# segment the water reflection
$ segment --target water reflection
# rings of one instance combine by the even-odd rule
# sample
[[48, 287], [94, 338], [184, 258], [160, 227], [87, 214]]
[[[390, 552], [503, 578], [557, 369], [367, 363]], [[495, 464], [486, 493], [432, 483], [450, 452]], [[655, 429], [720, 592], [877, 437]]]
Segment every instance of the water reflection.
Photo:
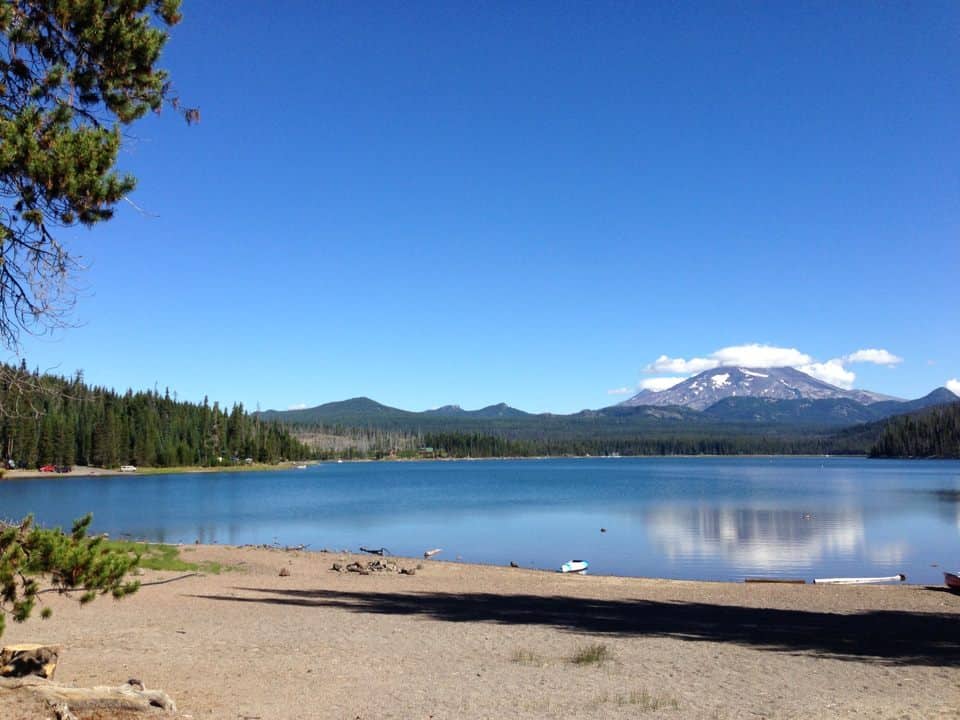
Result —
[[42, 524], [69, 527], [73, 519], [93, 510], [95, 531], [171, 542], [310, 543], [312, 547], [355, 548], [361, 544], [389, 547], [394, 552], [418, 555], [430, 547], [445, 547], [450, 557], [503, 564], [511, 560], [549, 569], [572, 557], [587, 557], [597, 572], [683, 578], [734, 579], [747, 574], [787, 574], [803, 576], [908, 574], [911, 582], [941, 582], [938, 566], [954, 566], [960, 556], [960, 462], [880, 462], [846, 458], [625, 458], [618, 461], [580, 459], [446, 463], [365, 463], [316, 466], [306, 471], [221, 474], [0, 481], [0, 516], [18, 518], [32, 512]]
[[661, 506], [648, 512], [645, 519], [650, 541], [661, 553], [674, 560], [713, 559], [756, 571], [775, 571], [785, 568], [809, 567], [826, 557], [841, 559], [854, 557], [862, 553], [865, 543], [865, 531], [862, 513], [856, 510], [847, 510], [807, 513], [773, 508]]
[[912, 494], [915, 496], [920, 496], [926, 501], [932, 498], [935, 502], [937, 513], [949, 522], [955, 523], [958, 530], [960, 530], [960, 490], [940, 488]]

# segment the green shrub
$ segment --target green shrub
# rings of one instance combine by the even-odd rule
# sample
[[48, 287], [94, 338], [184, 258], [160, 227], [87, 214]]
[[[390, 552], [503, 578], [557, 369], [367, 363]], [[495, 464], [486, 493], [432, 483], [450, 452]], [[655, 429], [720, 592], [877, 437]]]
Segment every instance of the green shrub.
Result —
[[[0, 524], [0, 636], [5, 628], [5, 618], [8, 614], [15, 622], [23, 622], [29, 618], [35, 608], [40, 590], [39, 577], [48, 576], [52, 585], [61, 592], [77, 591], [80, 604], [87, 604], [99, 595], [110, 594], [118, 600], [139, 589], [139, 581], [128, 580], [128, 576], [140, 563], [140, 554], [119, 548], [100, 537], [86, 536], [93, 516], [89, 514], [74, 523], [71, 533], [66, 534], [60, 528], [50, 529], [35, 527], [32, 515], [17, 524]], [[40, 616], [47, 619], [52, 611], [45, 607]]]

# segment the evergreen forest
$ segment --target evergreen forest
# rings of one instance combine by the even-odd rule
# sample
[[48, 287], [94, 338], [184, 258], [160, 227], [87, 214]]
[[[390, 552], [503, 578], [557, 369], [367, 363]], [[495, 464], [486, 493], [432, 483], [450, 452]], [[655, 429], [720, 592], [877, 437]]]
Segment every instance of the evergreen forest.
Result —
[[886, 422], [878, 440], [869, 452], [870, 457], [960, 458], [960, 402], [934, 408], [925, 412], [895, 417]]
[[[761, 426], [717, 423], [709, 427], [683, 422], [644, 422], [635, 427], [612, 425], [589, 428], [577, 427], [573, 421], [559, 427], [557, 417], [547, 417], [541, 425], [532, 415], [521, 425], [490, 419], [485, 428], [480, 420], [474, 430], [456, 426], [456, 419], [448, 420], [448, 429], [442, 429], [442, 420], [431, 418], [431, 429], [398, 429], [395, 418], [387, 418], [380, 427], [376, 417], [368, 417], [365, 426], [340, 424], [290, 424], [290, 430], [311, 449], [317, 459], [380, 459], [388, 457], [471, 458], [575, 456], [731, 455], [854, 455], [876, 457], [960, 457], [960, 402], [868, 423], [851, 424], [848, 428]], [[419, 417], [408, 422], [419, 423]]]
[[786, 455], [809, 454], [866, 455], [880, 429], [874, 427], [871, 432], [852, 432], [788, 435], [677, 431], [658, 433], [640, 431], [631, 435], [567, 437], [546, 433], [536, 436], [511, 434], [498, 430], [418, 432], [337, 426], [306, 426], [290, 425], [291, 432], [311, 448], [317, 459], [326, 460], [338, 458], [349, 459], [416, 458], [481, 458], [514, 457], [707, 455]]
[[265, 422], [246, 412], [241, 403], [227, 409], [206, 400], [201, 404], [179, 401], [168, 392], [149, 391], [118, 393], [108, 388], [88, 386], [79, 371], [71, 379], [27, 370], [25, 362], [18, 368], [0, 364], [0, 451], [5, 461], [13, 461], [17, 467], [32, 468], [48, 464], [114, 467], [126, 464], [149, 467], [235, 465], [249, 458], [258, 463], [274, 463], [286, 459], [301, 459], [313, 454], [280, 423]]

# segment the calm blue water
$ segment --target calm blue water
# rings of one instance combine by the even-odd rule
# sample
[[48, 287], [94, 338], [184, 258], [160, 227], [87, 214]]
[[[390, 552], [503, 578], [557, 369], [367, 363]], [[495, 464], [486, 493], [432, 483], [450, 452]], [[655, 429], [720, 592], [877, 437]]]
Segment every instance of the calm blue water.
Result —
[[428, 548], [443, 547], [442, 559], [554, 568], [570, 558], [587, 559], [595, 573], [730, 581], [753, 575], [812, 577], [907, 574], [910, 583], [942, 583], [941, 567], [960, 568], [960, 461], [874, 461], [844, 458], [623, 458], [502, 461], [326, 464], [288, 471], [0, 481], [0, 517], [14, 519], [31, 512], [44, 524], [68, 526], [74, 518], [93, 510], [95, 531], [167, 542], [310, 544], [312, 550], [386, 546], [393, 554], [418, 556]]

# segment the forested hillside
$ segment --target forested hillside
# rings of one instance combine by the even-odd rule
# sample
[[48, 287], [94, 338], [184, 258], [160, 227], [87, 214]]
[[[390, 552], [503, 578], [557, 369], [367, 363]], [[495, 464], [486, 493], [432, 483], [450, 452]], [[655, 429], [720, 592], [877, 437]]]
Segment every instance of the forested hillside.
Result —
[[939, 458], [960, 458], [960, 402], [917, 413], [893, 418], [886, 423], [877, 441], [870, 451], [870, 457], [916, 457]]
[[123, 396], [110, 389], [85, 385], [80, 373], [70, 379], [27, 371], [24, 364], [19, 369], [0, 364], [0, 453], [4, 460], [12, 460], [20, 467], [34, 467], [45, 464], [71, 465], [75, 464], [114, 467], [119, 465], [156, 466], [229, 464], [247, 458], [270, 463], [285, 459], [307, 457], [311, 452], [280, 424], [263, 422], [248, 413], [238, 403], [228, 410], [205, 401], [201, 404], [178, 401], [170, 397], [169, 391], [126, 392]]
[[675, 430], [673, 434], [643, 433], [585, 437], [544, 434], [539, 437], [512, 436], [503, 432], [470, 432], [452, 431], [408, 433], [367, 428], [353, 428], [341, 426], [293, 426], [290, 430], [314, 451], [318, 459], [379, 459], [387, 457], [472, 458], [498, 457], [696, 455], [809, 454], [865, 455], [879, 433], [879, 427], [869, 434], [861, 433], [769, 435], [696, 432], [696, 428], [688, 430]]

